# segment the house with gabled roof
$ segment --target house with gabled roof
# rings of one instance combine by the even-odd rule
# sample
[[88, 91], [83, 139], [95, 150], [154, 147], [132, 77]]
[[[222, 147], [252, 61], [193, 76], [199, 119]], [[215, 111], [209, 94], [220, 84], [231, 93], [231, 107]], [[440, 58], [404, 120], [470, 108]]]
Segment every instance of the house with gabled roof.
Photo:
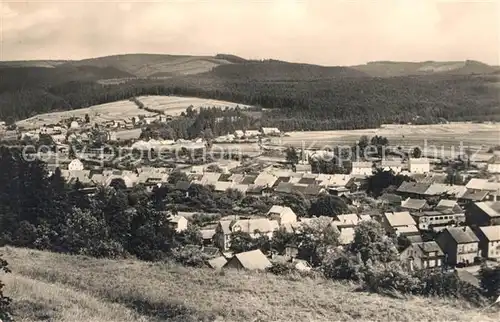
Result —
[[467, 208], [465, 215], [467, 224], [472, 227], [480, 227], [485, 226], [500, 225], [500, 201], [487, 201], [485, 202], [477, 202], [470, 205]]
[[401, 203], [401, 208], [408, 211], [417, 212], [426, 210], [430, 208], [425, 199], [413, 199], [409, 197]]
[[401, 252], [400, 257], [401, 261], [406, 268], [411, 271], [424, 269], [441, 267], [445, 261], [445, 256], [443, 252], [439, 246], [435, 241], [429, 241], [425, 242], [413, 243]]
[[409, 172], [412, 173], [421, 174], [425, 174], [430, 172], [430, 163], [428, 159], [424, 158], [411, 158], [408, 160], [408, 164]]
[[169, 223], [176, 232], [181, 232], [187, 229], [188, 223], [187, 219], [185, 217], [177, 215], [170, 216]]
[[479, 255], [479, 239], [470, 227], [465, 226], [463, 227], [450, 227], [445, 229], [437, 236], [436, 241], [445, 254], [447, 263], [451, 265], [464, 264], [466, 265], [474, 263], [475, 258]]
[[231, 242], [231, 235], [236, 232], [241, 232], [248, 233], [253, 238], [257, 238], [263, 235], [272, 238], [274, 231], [279, 230], [279, 223], [275, 220], [271, 220], [267, 218], [260, 218], [256, 219], [244, 219], [228, 221], [230, 220], [222, 220], [218, 223], [214, 237], [214, 241], [217, 246], [223, 250], [229, 249]]
[[272, 266], [272, 264], [266, 256], [258, 249], [237, 254], [235, 254], [224, 266], [224, 268], [242, 269], [251, 270], [264, 270]]
[[273, 175], [268, 173], [262, 172], [256, 177], [252, 183], [259, 186], [268, 187], [272, 187], [276, 181], [277, 179], [277, 177]]
[[488, 226], [480, 227], [477, 231], [477, 235], [479, 239], [479, 246], [483, 258], [492, 259], [490, 260], [500, 261], [500, 225], [496, 225], [492, 226]]
[[407, 182], [405, 181], [400, 185], [396, 191], [399, 194], [405, 197], [418, 198], [424, 197], [426, 192], [430, 186], [431, 185], [427, 183]]
[[388, 233], [397, 234], [397, 228], [413, 226], [416, 227], [416, 222], [407, 210], [402, 212], [387, 212], [383, 214], [382, 221], [382, 225]]
[[351, 175], [356, 175], [371, 176], [373, 173], [373, 163], [371, 162], [352, 162]]
[[443, 199], [442, 198], [434, 208], [435, 211], [439, 211], [443, 213], [464, 213], [464, 211], [460, 206], [456, 200]]
[[294, 212], [290, 207], [275, 205], [271, 207], [271, 208], [267, 213], [266, 215], [272, 220], [277, 220], [280, 225], [297, 222], [297, 216]]

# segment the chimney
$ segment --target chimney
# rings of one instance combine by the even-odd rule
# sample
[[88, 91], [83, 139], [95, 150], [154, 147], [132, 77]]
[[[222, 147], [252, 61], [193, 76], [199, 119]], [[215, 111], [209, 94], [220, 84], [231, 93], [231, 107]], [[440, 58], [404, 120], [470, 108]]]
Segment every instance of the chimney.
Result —
[[464, 232], [468, 231], [467, 230], [467, 226], [464, 226], [463, 229]]

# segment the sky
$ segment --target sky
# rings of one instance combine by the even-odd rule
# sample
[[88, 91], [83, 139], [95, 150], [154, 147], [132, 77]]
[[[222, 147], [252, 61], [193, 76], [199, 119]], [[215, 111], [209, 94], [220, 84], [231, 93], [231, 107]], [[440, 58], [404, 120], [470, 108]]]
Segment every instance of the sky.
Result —
[[24, 1], [0, 0], [0, 60], [69, 59], [79, 59], [126, 53], [149, 53], [211, 55], [228, 53], [251, 59], [276, 59], [325, 65], [351, 65], [380, 60], [407, 61], [442, 61], [471, 59], [500, 66], [500, 0], [480, 1], [413, 0], [217, 0], [95, 1], [40, 1], [34, 0]]

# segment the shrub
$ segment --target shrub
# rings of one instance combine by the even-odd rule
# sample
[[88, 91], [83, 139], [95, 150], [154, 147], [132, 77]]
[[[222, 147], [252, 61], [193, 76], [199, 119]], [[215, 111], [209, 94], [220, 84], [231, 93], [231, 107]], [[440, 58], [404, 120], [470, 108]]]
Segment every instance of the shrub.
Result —
[[363, 280], [363, 284], [364, 288], [370, 291], [378, 293], [392, 292], [396, 291], [405, 294], [418, 294], [419, 292], [420, 280], [417, 278], [405, 272], [397, 265], [390, 265], [387, 267], [374, 267], [368, 266], [364, 273]]
[[339, 252], [330, 256], [324, 260], [321, 270], [325, 277], [333, 279], [347, 280], [358, 281], [356, 282], [362, 281], [364, 272], [364, 265], [358, 256], [357, 256], [343, 252]]
[[297, 271], [292, 263], [273, 263], [273, 265], [267, 269], [267, 271], [273, 274], [278, 275], [288, 275], [293, 273]]
[[[3, 289], [4, 285], [0, 280], [0, 321], [12, 321], [12, 318], [10, 312], [10, 307], [11, 299], [3, 295]], [[10, 273], [7, 262], [0, 257], [0, 270], [6, 273]]]
[[193, 267], [206, 267], [206, 261], [210, 259], [207, 255], [202, 252], [201, 249], [195, 248], [186, 248], [177, 248], [172, 250], [172, 256], [175, 261], [183, 265]]
[[439, 271], [422, 271], [415, 274], [415, 275], [420, 281], [420, 287], [419, 294], [426, 296], [435, 296], [444, 297], [461, 298], [465, 299], [474, 304], [480, 304], [482, 301], [482, 296], [479, 290], [471, 285], [460, 280], [456, 274]]
[[484, 291], [486, 296], [496, 298], [500, 297], [500, 264], [498, 267], [492, 268], [486, 266], [482, 266], [479, 272], [481, 279], [481, 287]]

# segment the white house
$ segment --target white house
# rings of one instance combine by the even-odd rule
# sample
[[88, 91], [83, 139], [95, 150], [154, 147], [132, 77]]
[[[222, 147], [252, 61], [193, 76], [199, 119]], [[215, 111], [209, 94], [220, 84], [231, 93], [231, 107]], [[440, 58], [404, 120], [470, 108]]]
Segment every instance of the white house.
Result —
[[77, 121], [72, 121], [70, 124], [70, 128], [72, 129], [76, 129], [79, 128], [79, 125]]
[[381, 169], [382, 167], [383, 171], [392, 171], [396, 174], [402, 173], [403, 165], [400, 161], [384, 160], [383, 160], [381, 164]]
[[409, 165], [409, 172], [413, 174], [425, 174], [430, 172], [430, 163], [428, 159], [426, 158], [410, 158], [408, 163]]
[[247, 130], [246, 129], [244, 137], [245, 136], [247, 138], [252, 138], [260, 136], [262, 134], [257, 130]]
[[235, 137], [238, 138], [242, 138], [244, 136], [244, 132], [241, 130], [236, 130], [234, 133]]
[[272, 239], [273, 234], [279, 227], [278, 221], [270, 220], [266, 218], [260, 218], [258, 219], [236, 220], [237, 221], [221, 220], [217, 226], [214, 238], [215, 244], [220, 248], [224, 250], [230, 249], [231, 241], [231, 234], [237, 232], [244, 232], [249, 234], [253, 238], [257, 238], [261, 236], [267, 236]]
[[496, 155], [495, 155], [488, 161], [487, 170], [489, 173], [498, 174], [500, 173], [500, 157]]
[[68, 165], [68, 169], [69, 171], [80, 170], [84, 170], [84, 166], [82, 162], [80, 160], [76, 159], [73, 159]]
[[369, 176], [373, 174], [373, 166], [371, 162], [352, 162], [352, 166], [351, 175], [360, 175]]
[[267, 212], [267, 216], [268, 216], [273, 220], [277, 220], [280, 225], [282, 225], [288, 223], [293, 223], [297, 222], [297, 217], [296, 215], [291, 208], [287, 207], [279, 206], [275, 205], [271, 207], [271, 209]]
[[270, 136], [274, 135], [278, 135], [280, 134], [280, 130], [277, 128], [269, 128], [263, 127], [262, 130], [263, 135]]
[[188, 220], [185, 217], [177, 215], [175, 216], [170, 217], [169, 222], [172, 226], [172, 228], [176, 230], [176, 232], [181, 232], [187, 229], [188, 224]]

